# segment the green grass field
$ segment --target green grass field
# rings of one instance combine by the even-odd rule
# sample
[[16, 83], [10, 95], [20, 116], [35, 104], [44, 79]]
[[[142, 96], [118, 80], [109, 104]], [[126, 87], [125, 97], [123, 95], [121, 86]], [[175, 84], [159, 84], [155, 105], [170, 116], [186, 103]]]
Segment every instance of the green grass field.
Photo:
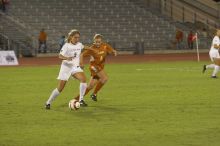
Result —
[[[71, 79], [63, 92], [54, 102], [50, 111], [44, 109], [44, 104], [53, 88], [58, 84], [56, 78], [59, 70], [59, 66], [38, 67], [18, 67], [0, 68], [0, 146], [101, 146], [220, 146], [220, 79], [210, 79], [211, 70], [202, 75], [201, 71], [201, 67], [204, 62], [200, 63], [194, 62], [170, 62], [156, 63], [124, 64], [110, 64], [106, 66], [106, 70], [109, 76], [109, 81], [99, 94], [99, 100], [96, 104], [88, 96], [84, 97], [90, 106], [86, 108], [81, 107], [78, 111], [70, 111], [68, 107], [68, 103], [72, 96], [78, 94], [78, 81]], [[88, 70], [84, 71], [88, 74]]]

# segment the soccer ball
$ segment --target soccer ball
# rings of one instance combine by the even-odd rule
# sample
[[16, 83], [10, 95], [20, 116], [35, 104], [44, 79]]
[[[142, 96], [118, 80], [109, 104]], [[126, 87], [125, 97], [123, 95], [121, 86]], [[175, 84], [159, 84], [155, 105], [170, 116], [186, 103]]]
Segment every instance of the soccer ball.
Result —
[[75, 99], [71, 99], [73, 100], [70, 100], [69, 104], [69, 108], [72, 110], [78, 110], [80, 107], [80, 103]]

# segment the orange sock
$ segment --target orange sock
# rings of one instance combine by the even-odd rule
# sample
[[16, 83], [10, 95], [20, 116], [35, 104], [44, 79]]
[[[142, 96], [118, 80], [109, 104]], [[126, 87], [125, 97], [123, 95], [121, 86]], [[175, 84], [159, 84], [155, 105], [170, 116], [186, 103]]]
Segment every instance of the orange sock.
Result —
[[98, 82], [96, 86], [93, 94], [95, 94], [96, 95], [101, 88], [102, 88], [104, 84], [100, 82]]
[[[84, 96], [87, 95], [90, 90], [90, 89], [87, 88], [85, 92]], [[75, 99], [79, 101], [79, 95], [78, 95], [73, 99]]]

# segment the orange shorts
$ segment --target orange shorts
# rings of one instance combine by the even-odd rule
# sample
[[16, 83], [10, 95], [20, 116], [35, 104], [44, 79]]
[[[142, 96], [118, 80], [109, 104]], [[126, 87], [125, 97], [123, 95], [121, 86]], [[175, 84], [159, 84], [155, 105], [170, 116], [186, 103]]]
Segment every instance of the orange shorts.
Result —
[[105, 66], [91, 65], [90, 64], [89, 70], [90, 68], [91, 77], [92, 75], [93, 79], [99, 79], [98, 75], [96, 74], [98, 73], [105, 68], [103, 67]]

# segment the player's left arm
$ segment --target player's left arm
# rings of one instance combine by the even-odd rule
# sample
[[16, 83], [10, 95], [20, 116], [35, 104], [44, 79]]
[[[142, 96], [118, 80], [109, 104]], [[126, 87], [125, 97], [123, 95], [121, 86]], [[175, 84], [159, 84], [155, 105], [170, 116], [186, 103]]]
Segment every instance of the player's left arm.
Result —
[[109, 54], [114, 54], [112, 55], [117, 56], [117, 54], [118, 54], [116, 50], [111, 47], [111, 46], [107, 44], [107, 50]]
[[113, 51], [112, 51], [114, 55], [115, 56], [119, 55], [118, 54], [116, 50], [114, 48]]

